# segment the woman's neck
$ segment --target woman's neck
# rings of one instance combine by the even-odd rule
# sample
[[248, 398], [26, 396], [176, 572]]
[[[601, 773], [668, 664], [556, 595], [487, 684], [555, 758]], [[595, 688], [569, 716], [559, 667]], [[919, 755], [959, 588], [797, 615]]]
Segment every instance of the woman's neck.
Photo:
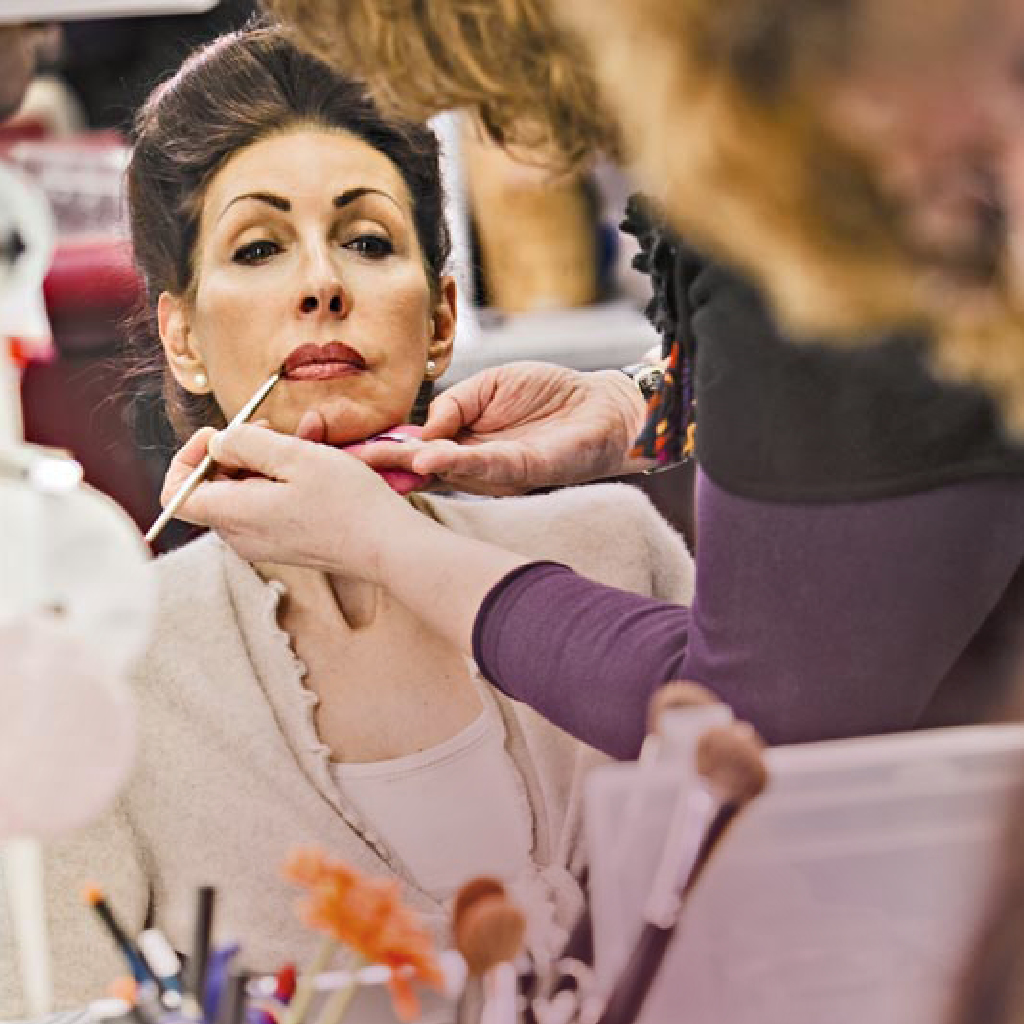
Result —
[[366, 581], [327, 574], [315, 569], [271, 563], [258, 563], [255, 567], [260, 576], [267, 580], [275, 580], [283, 584], [287, 593], [287, 607], [292, 613], [309, 614], [318, 617], [333, 610], [339, 612], [350, 630], [358, 630], [375, 624], [383, 604], [381, 587]]
[[[357, 630], [373, 625], [383, 610], [390, 604], [382, 588], [362, 580], [327, 574], [316, 569], [266, 562], [253, 566], [265, 580], [277, 580], [285, 586], [287, 594], [286, 614], [290, 619], [297, 613], [311, 614], [319, 619], [333, 610], [339, 612], [350, 629]], [[415, 495], [408, 495], [407, 500], [424, 515], [434, 518], [431, 508]]]

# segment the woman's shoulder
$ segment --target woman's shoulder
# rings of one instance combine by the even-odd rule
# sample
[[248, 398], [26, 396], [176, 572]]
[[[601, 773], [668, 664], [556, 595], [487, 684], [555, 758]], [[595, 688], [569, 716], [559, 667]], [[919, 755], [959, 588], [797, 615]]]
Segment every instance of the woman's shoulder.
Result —
[[157, 598], [152, 634], [139, 667], [142, 673], [152, 669], [154, 662], [160, 662], [166, 652], [177, 651], [179, 658], [209, 635], [210, 631], [216, 629], [224, 615], [232, 615], [230, 594], [225, 581], [226, 546], [214, 534], [207, 534], [155, 559], [150, 565], [150, 571], [154, 574]]
[[610, 585], [672, 599], [685, 600], [687, 589], [685, 581], [665, 592], [658, 580], [665, 565], [672, 575], [687, 579], [692, 575], [692, 561], [681, 536], [661, 517], [644, 493], [626, 484], [610, 483], [568, 487], [542, 494], [490, 499], [430, 496], [422, 500], [436, 519], [456, 532], [493, 543], [530, 558], [563, 562], [581, 574]]
[[207, 533], [167, 553], [159, 555], [151, 564], [151, 570], [156, 576], [161, 611], [165, 611], [168, 605], [183, 603], [194, 607], [196, 597], [210, 593], [222, 581], [224, 570], [225, 545], [214, 533]]
[[626, 522], [642, 528], [660, 517], [644, 494], [625, 484], [616, 483], [602, 484], [598, 483], [563, 488], [540, 494], [495, 498], [480, 498], [465, 495], [443, 496], [432, 495], [419, 498], [435, 518], [449, 528], [500, 543], [503, 539], [521, 538], [528, 540], [549, 529], [564, 530], [574, 541], [582, 526], [619, 533]]

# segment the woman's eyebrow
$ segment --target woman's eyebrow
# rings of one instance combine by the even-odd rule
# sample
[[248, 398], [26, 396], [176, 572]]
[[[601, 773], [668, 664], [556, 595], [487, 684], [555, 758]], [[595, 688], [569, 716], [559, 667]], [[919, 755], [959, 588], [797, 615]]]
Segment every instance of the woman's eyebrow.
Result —
[[[291, 212], [291, 203], [287, 198], [273, 193], [258, 191], [238, 195], [232, 198], [226, 205], [218, 218], [218, 222], [231, 206], [240, 201], [249, 200], [261, 202], [283, 212]], [[383, 190], [366, 186], [350, 188], [333, 198], [333, 207], [340, 209], [367, 195], [379, 195], [391, 201], [400, 211], [404, 212], [398, 201], [390, 194]]]
[[334, 197], [333, 204], [336, 208], [342, 208], [367, 195], [379, 195], [389, 200], [402, 212], [402, 207], [395, 198], [388, 193], [380, 189], [364, 186], [349, 189]]
[[226, 205], [218, 218], [218, 222], [231, 206], [240, 201], [247, 200], [253, 200], [267, 204], [274, 208], [283, 212], [290, 212], [291, 204], [289, 200], [276, 194], [264, 192], [253, 192], [238, 195], [231, 199]]

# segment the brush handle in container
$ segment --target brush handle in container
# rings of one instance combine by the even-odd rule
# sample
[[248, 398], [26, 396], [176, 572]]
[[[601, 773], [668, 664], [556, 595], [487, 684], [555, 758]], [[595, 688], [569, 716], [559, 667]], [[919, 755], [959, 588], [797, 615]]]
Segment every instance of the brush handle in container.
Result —
[[662, 928], [647, 921], [644, 926], [628, 962], [619, 975], [597, 1024], [633, 1024], [638, 1019], [644, 1003], [655, 981], [674, 933], [674, 928]]

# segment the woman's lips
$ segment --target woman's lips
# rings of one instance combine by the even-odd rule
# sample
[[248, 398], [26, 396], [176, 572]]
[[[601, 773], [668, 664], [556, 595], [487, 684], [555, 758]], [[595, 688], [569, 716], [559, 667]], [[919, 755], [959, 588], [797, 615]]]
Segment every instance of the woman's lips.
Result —
[[288, 381], [320, 381], [355, 375], [363, 371], [351, 363], [341, 362], [319, 362], [306, 364], [286, 370], [285, 376]]
[[366, 370], [366, 362], [360, 353], [346, 345], [336, 342], [324, 345], [306, 344], [295, 349], [284, 362], [284, 375], [287, 380], [308, 381], [320, 381], [358, 374]]

